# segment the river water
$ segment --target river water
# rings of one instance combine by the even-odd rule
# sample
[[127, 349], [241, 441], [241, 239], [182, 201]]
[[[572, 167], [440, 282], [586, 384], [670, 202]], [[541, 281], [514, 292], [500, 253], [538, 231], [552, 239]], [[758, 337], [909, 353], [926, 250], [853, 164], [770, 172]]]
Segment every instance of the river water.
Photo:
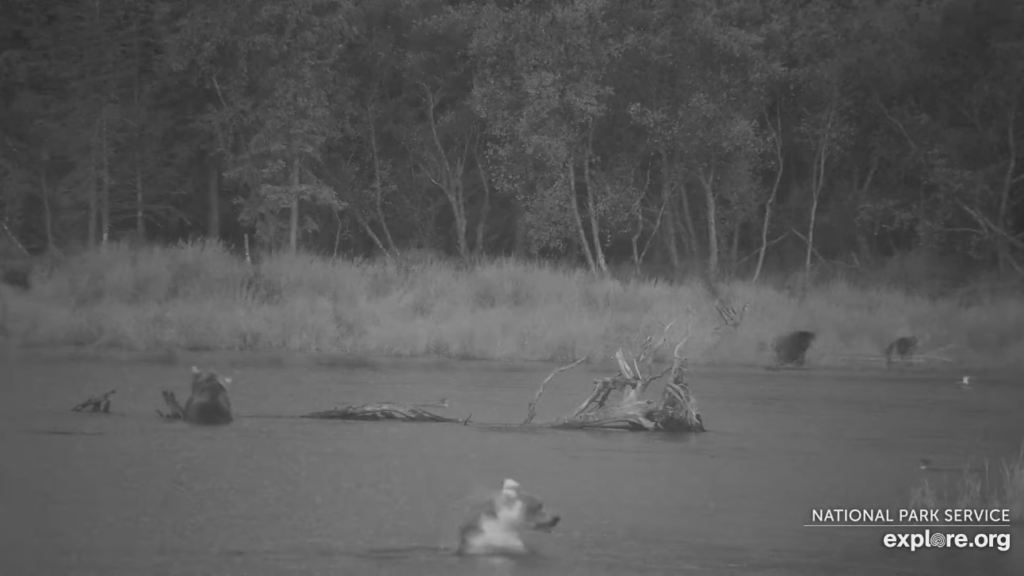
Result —
[[[949, 471], [918, 469], [919, 457], [956, 465], [1013, 456], [1024, 438], [1024, 389], [1008, 375], [975, 374], [973, 390], [960, 389], [958, 373], [818, 370], [771, 372], [759, 369], [693, 369], [690, 378], [710, 432], [692, 436], [515, 429], [501, 424], [522, 421], [528, 400], [552, 366], [451, 361], [314, 361], [254, 355], [204, 355], [98, 359], [80, 355], [8, 350], [0, 354], [0, 575], [336, 574], [452, 575], [465, 574], [578, 574], [979, 575], [1024, 574], [1023, 550], [887, 549], [880, 543], [886, 528], [808, 528], [811, 508], [906, 508], [911, 487], [925, 475], [937, 482]], [[518, 559], [459, 558], [450, 553], [464, 509], [507, 479], [512, 477], [564, 519], [552, 533], [525, 535], [536, 554]], [[237, 418], [230, 426], [208, 428], [157, 419], [162, 387], [185, 395], [192, 362], [232, 377], [231, 395]], [[470, 425], [321, 421], [290, 417], [342, 405], [381, 401], [426, 403], [449, 397], [448, 416], [471, 419]], [[591, 380], [607, 367], [578, 368], [554, 377], [540, 403], [538, 423], [570, 410], [589, 394]], [[72, 413], [72, 404], [117, 387], [111, 415]], [[1022, 528], [1014, 527], [1012, 536], [1024, 545]]]

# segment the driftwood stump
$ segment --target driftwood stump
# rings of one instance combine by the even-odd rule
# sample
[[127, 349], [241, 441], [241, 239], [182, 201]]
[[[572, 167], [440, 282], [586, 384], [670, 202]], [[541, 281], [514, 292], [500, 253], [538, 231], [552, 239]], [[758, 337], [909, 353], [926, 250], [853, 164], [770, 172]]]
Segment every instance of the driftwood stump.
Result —
[[463, 420], [444, 417], [411, 405], [386, 402], [355, 406], [351, 406], [307, 414], [302, 418], [370, 421], [385, 420], [396, 420], [412, 422], [429, 422], [468, 423], [469, 417]]
[[[615, 352], [620, 374], [595, 379], [593, 392], [575, 411], [548, 425], [557, 429], [617, 428], [636, 431], [705, 432], [703, 420], [696, 408], [696, 401], [690, 391], [686, 376], [686, 361], [679, 353], [687, 338], [680, 342], [674, 350], [672, 366], [655, 375], [652, 371], [654, 352], [665, 343], [665, 333], [672, 327], [670, 322], [658, 343], [652, 345], [652, 337], [647, 337], [640, 346], [640, 352], [628, 362], [622, 349]], [[653, 382], [670, 372], [671, 376], [659, 400], [641, 400], [641, 396]], [[554, 371], [541, 385], [530, 404], [524, 425], [531, 423], [534, 416], [536, 403], [543, 391], [544, 385], [557, 373], [579, 364], [582, 359]], [[614, 393], [618, 393], [619, 401], [615, 404], [608, 404]], [[646, 374], [640, 369], [641, 363], [646, 365]]]
[[[679, 345], [676, 350], [669, 383], [667, 382], [660, 398], [656, 400], [644, 400], [639, 397], [652, 382], [665, 374], [668, 370], [656, 376], [643, 376], [633, 373], [595, 379], [593, 392], [573, 413], [557, 420], [551, 427], [559, 429], [618, 428], [634, 431], [699, 432], [706, 431], [701, 414], [696, 410], [696, 401], [691, 392], [686, 377], [686, 360], [678, 355]], [[622, 392], [621, 400], [613, 405], [606, 404], [613, 392]], [[620, 349], [618, 356], [621, 366], [629, 367], [623, 361]]]
[[84, 401], [74, 406], [71, 410], [76, 412], [87, 411], [94, 412], [109, 413], [111, 402], [111, 396], [116, 393], [116, 389], [97, 397], [91, 397]]

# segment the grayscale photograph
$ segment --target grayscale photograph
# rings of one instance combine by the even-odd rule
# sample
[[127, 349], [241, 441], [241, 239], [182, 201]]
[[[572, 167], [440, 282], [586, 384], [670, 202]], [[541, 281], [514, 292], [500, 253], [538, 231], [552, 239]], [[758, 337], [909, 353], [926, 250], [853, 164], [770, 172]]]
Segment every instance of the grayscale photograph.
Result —
[[1021, 576], [1024, 567], [1024, 0], [0, 0], [0, 576], [361, 576]]

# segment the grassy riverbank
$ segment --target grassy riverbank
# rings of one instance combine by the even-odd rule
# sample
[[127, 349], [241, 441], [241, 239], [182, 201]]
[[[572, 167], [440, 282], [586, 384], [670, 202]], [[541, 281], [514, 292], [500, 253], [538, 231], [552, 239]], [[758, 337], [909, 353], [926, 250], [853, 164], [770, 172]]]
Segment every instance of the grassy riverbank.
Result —
[[1024, 302], [1009, 299], [963, 308], [954, 300], [936, 300], [892, 290], [862, 290], [840, 282], [814, 288], [803, 302], [769, 286], [734, 283], [725, 288], [738, 310], [745, 302], [750, 307], [739, 331], [715, 331], [722, 323], [707, 292], [697, 284], [594, 280], [585, 273], [502, 259], [466, 271], [438, 260], [411, 265], [326, 260], [309, 256], [273, 256], [264, 260], [256, 277], [244, 262], [214, 243], [135, 249], [116, 244], [67, 260], [49, 273], [36, 273], [31, 292], [23, 293], [5, 287], [7, 335], [23, 345], [84, 345], [132, 350], [273, 350], [401, 356], [437, 355], [458, 358], [564, 361], [582, 355], [608, 359], [618, 346], [628, 346], [638, 332], [660, 332], [660, 323], [675, 321], [670, 338], [691, 334], [686, 353], [698, 363], [766, 363], [764, 344], [780, 333], [795, 329], [814, 330], [819, 336], [807, 358], [810, 364], [835, 364], [878, 354], [896, 336], [913, 333], [922, 337], [921, 349], [958, 361], [1010, 364], [1024, 358]]
[[962, 473], [944, 477], [934, 481], [925, 479], [911, 490], [909, 507], [913, 509], [947, 509], [951, 508], [966, 509], [1008, 509], [1011, 523], [1024, 524], [1024, 446], [1015, 457], [1003, 461], [999, 467], [990, 467], [987, 461], [981, 467], [974, 469], [967, 467]]

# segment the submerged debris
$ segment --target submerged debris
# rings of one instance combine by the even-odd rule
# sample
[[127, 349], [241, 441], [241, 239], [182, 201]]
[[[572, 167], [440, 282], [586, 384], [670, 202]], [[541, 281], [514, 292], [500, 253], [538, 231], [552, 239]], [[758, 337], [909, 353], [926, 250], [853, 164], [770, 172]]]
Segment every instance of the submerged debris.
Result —
[[[683, 339], [674, 349], [672, 366], [657, 374], [653, 373], [652, 368], [655, 351], [665, 343], [665, 335], [672, 326], [670, 322], [658, 343], [652, 343], [652, 337], [647, 337], [640, 346], [640, 351], [628, 361], [622, 349], [615, 352], [620, 371], [617, 375], [595, 379], [593, 393], [574, 411], [549, 425], [557, 429], [617, 428], [636, 431], [703, 432], [705, 427], [686, 379], [686, 360], [679, 354], [687, 339]], [[659, 400], [640, 400], [641, 396], [653, 382], [670, 372], [671, 376]], [[582, 363], [580, 359], [555, 371], [543, 382], [529, 405], [525, 424], [531, 423], [535, 414], [536, 403], [543, 391], [544, 385], [557, 373]], [[621, 393], [619, 403], [608, 405], [613, 392]], [[640, 365], [645, 365], [646, 372], [641, 370]]]
[[[686, 359], [678, 355], [683, 342], [676, 347], [670, 378], [658, 400], [640, 400], [640, 396], [652, 382], [665, 374], [667, 370], [655, 376], [641, 374], [626, 363], [621, 350], [617, 352], [621, 373], [615, 376], [595, 379], [594, 391], [573, 413], [556, 421], [551, 427], [563, 429], [606, 428], [622, 428], [633, 431], [706, 432], [702, 416], [698, 413], [696, 400], [691, 392], [686, 377]], [[622, 391], [620, 403], [610, 406], [606, 403], [613, 391]]]
[[386, 402], [355, 406], [351, 406], [307, 414], [303, 418], [371, 421], [382, 420], [397, 420], [413, 422], [436, 422], [467, 423], [469, 419], [461, 420], [444, 417], [411, 405]]
[[111, 402], [111, 396], [116, 393], [116, 388], [100, 396], [90, 398], [74, 406], [71, 410], [76, 412], [87, 411], [94, 412], [109, 413]]

